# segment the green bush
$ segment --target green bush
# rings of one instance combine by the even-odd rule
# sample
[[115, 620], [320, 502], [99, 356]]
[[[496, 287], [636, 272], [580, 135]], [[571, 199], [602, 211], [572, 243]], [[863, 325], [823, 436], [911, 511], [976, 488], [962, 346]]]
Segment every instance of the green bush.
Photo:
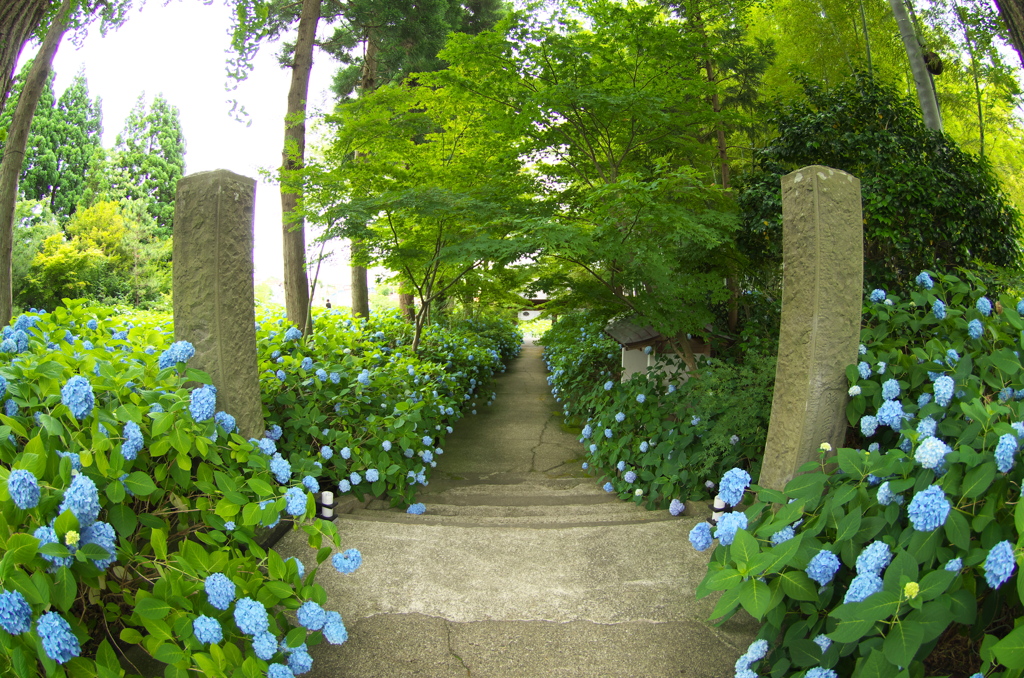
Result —
[[[167, 665], [165, 676], [266, 676], [269, 663], [287, 663], [298, 672], [310, 660], [305, 647], [347, 638], [340, 616], [325, 625], [303, 620], [300, 608], [322, 615], [327, 593], [315, 581], [320, 565], [329, 559], [342, 572], [352, 571], [360, 559], [355, 549], [343, 552], [335, 524], [313, 519], [316, 493], [345, 482], [358, 497], [369, 491], [407, 505], [416, 483], [424, 483], [450, 424], [487, 395], [486, 382], [514, 347], [514, 330], [492, 325], [493, 338], [477, 340], [469, 328], [435, 329], [422, 356], [403, 355], [408, 326], [389, 316], [358, 322], [339, 313], [321, 315], [314, 336], [305, 337], [276, 318], [262, 318], [257, 335], [267, 433], [249, 441], [238, 433], [231, 418], [216, 410], [207, 374], [186, 367], [187, 353], [174, 353], [168, 315], [134, 314], [68, 300], [65, 307], [23, 315], [4, 330], [0, 350], [8, 360], [0, 370], [4, 407], [0, 425], [0, 676], [122, 676], [112, 640], [135, 645]], [[260, 542], [283, 517], [291, 517], [317, 551], [315, 564], [286, 560]], [[215, 606], [207, 593], [206, 578], [219, 573], [234, 583], [236, 603]], [[259, 608], [267, 611], [267, 636], [252, 634], [243, 617], [260, 618]], [[220, 628], [220, 641], [204, 635], [197, 624]], [[255, 613], [242, 611], [242, 598], [249, 598]], [[365, 477], [371, 467], [380, 477], [375, 483]]]
[[[586, 314], [563, 316], [543, 338], [553, 394], [563, 403], [565, 417], [582, 425], [581, 440], [585, 447], [587, 469], [608, 483], [605, 488], [652, 508], [664, 508], [673, 500], [708, 496], [706, 483], [717, 481], [725, 470], [736, 465], [757, 473], [766, 438], [774, 380], [775, 358], [750, 346], [742, 362], [727, 363], [717, 359], [702, 360], [691, 378], [685, 381], [655, 373], [634, 375], [627, 383], [618, 382], [619, 346], [600, 331], [604, 323]], [[676, 357], [659, 357], [662, 364], [681, 370]]]
[[[758, 498], [739, 514], [739, 528], [717, 527], [719, 542], [697, 595], [722, 590], [712, 618], [727, 619], [741, 607], [763, 623], [759, 637], [768, 642], [767, 658], [748, 653], [742, 662], [762, 676], [923, 676], [923, 662], [949, 627], [980, 643], [980, 672], [986, 676], [1019, 676], [1024, 670], [1024, 625], [1020, 599], [1024, 583], [1016, 570], [1024, 552], [1024, 505], [1019, 501], [1024, 465], [1017, 463], [1019, 441], [1024, 435], [1024, 373], [1019, 353], [1024, 335], [1024, 304], [1004, 296], [992, 302], [976, 278], [921, 274], [918, 288], [905, 299], [874, 290], [866, 307], [860, 363], [847, 369], [851, 386], [847, 413], [858, 448], [846, 447], [809, 465], [780, 492], [753, 486]], [[1008, 609], [1017, 627], [996, 636], [990, 625]], [[700, 547], [705, 526], [698, 526], [690, 538]], [[836, 570], [821, 565], [832, 559]]]

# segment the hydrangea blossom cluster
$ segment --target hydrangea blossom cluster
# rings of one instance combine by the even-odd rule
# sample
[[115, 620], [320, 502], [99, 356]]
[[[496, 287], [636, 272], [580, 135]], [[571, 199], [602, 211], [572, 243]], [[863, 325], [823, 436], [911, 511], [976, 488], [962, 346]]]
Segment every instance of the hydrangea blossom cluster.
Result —
[[362, 565], [362, 557], [359, 550], [351, 548], [336, 554], [332, 558], [332, 564], [341, 574], [350, 574], [356, 571]]
[[18, 635], [30, 631], [32, 619], [32, 612], [31, 608], [21, 592], [2, 589], [0, 593], [0, 627], [12, 635]]
[[1013, 468], [1015, 461], [1015, 455], [1018, 449], [1018, 442], [1016, 436], [1012, 434], [1004, 434], [999, 439], [994, 454], [999, 472], [1003, 473], [1007, 473]]
[[935, 469], [940, 467], [944, 460], [946, 455], [952, 452], [951, 448], [939, 439], [932, 436], [923, 439], [919, 444], [914, 456], [916, 461], [924, 468], [929, 469]]
[[210, 385], [205, 385], [191, 391], [189, 411], [194, 421], [199, 422], [208, 420], [214, 417], [216, 406], [216, 397], [217, 389]]
[[320, 605], [313, 601], [307, 601], [300, 606], [297, 612], [297, 620], [301, 626], [312, 631], [318, 631], [322, 629], [327, 620], [326, 612]]
[[882, 396], [884, 400], [892, 400], [899, 397], [901, 390], [899, 383], [896, 379], [887, 379], [882, 385]]
[[769, 646], [766, 640], [759, 639], [752, 642], [745, 653], [738, 658], [735, 664], [736, 678], [757, 678], [757, 673], [750, 668], [753, 664], [763, 659], [767, 654]]
[[932, 279], [927, 272], [922, 271], [915, 279], [915, 282], [921, 287], [927, 290], [932, 289], [934, 284]]
[[218, 620], [205, 615], [201, 615], [193, 621], [193, 631], [196, 638], [202, 643], [206, 644], [219, 643], [223, 638], [223, 634], [221, 626]]
[[194, 346], [189, 341], [176, 341], [169, 348], [162, 352], [158, 359], [158, 368], [164, 369], [175, 365], [180, 362], [185, 363], [194, 356], [195, 352]]
[[932, 485], [914, 495], [908, 507], [908, 515], [915, 530], [922, 531], [931, 531], [943, 525], [949, 513], [951, 506], [942, 489], [937, 485]]
[[1012, 544], [1005, 539], [991, 548], [985, 559], [984, 566], [986, 581], [991, 588], [996, 589], [1009, 580], [1016, 568], [1016, 562]]
[[946, 315], [946, 307], [944, 303], [941, 299], [935, 299], [932, 305], [932, 312], [936, 318], [936, 319], [941, 320], [945, 319]]
[[237, 424], [235, 418], [231, 415], [224, 411], [220, 411], [215, 414], [215, 422], [228, 433], [234, 432], [237, 428]]
[[61, 390], [62, 402], [69, 409], [71, 413], [78, 421], [82, 421], [91, 413], [95, 402], [91, 384], [86, 378], [79, 375], [71, 377]]
[[278, 483], [283, 484], [289, 482], [292, 473], [291, 464], [278, 453], [274, 453], [270, 463], [270, 469]]
[[7, 485], [8, 491], [16, 506], [24, 510], [33, 508], [38, 505], [40, 498], [40, 489], [35, 475], [30, 471], [22, 469], [11, 470]]
[[873, 303], [878, 303], [883, 302], [886, 298], [886, 292], [881, 289], [874, 289], [869, 296], [869, 300]]
[[936, 379], [933, 385], [933, 389], [936, 403], [943, 407], [947, 407], [952, 399], [955, 384], [952, 378], [947, 375], [942, 375]]
[[143, 437], [139, 425], [133, 421], [128, 421], [123, 428], [123, 436], [124, 440], [121, 447], [121, 453], [127, 461], [134, 460], [137, 456], [138, 452], [142, 450], [144, 443]]
[[413, 503], [407, 508], [406, 513], [414, 515], [422, 515], [425, 511], [425, 505], [422, 503]]
[[991, 315], [993, 308], [991, 301], [987, 297], [983, 296], [978, 298], [976, 302], [976, 308], [982, 315], [987, 317]]
[[976, 340], [982, 337], [984, 330], [983, 326], [980, 320], [974, 319], [968, 323], [968, 334], [971, 338]]
[[805, 569], [807, 575], [821, 586], [825, 586], [832, 580], [839, 568], [840, 562], [838, 558], [833, 552], [826, 550], [821, 550], [812, 558]]
[[723, 476], [719, 488], [719, 496], [730, 506], [736, 506], [742, 499], [747, 487], [750, 485], [751, 478], [748, 472], [742, 469], [734, 468], [727, 471]]
[[701, 551], [707, 550], [713, 543], [713, 538], [711, 532], [711, 525], [706, 522], [701, 522], [694, 526], [689, 533], [689, 540], [691, 544], [696, 550]]
[[284, 337], [285, 341], [295, 341], [302, 338], [302, 332], [297, 328], [293, 326], [289, 328], [285, 331]]
[[65, 491], [64, 498], [59, 509], [60, 514], [69, 509], [78, 520], [80, 528], [85, 528], [95, 522], [99, 515], [100, 509], [98, 490], [94, 482], [87, 476], [83, 474], [78, 474], [73, 478], [70, 487]]
[[258, 601], [246, 597], [239, 600], [235, 606], [234, 617], [237, 627], [244, 633], [248, 635], [256, 635], [269, 630], [269, 618], [265, 606]]
[[673, 498], [670, 503], [669, 509], [670, 515], [676, 516], [680, 515], [684, 512], [685, 508], [685, 504], [678, 499], [677, 498]]
[[41, 615], [37, 621], [36, 629], [44, 650], [48, 657], [62, 665], [81, 654], [81, 647], [68, 622], [59, 613], [51, 611]]
[[742, 529], [746, 529], [748, 522], [745, 513], [739, 512], [731, 512], [725, 514], [718, 519], [718, 523], [714, 535], [722, 545], [727, 546], [731, 545], [738, 530]]
[[230, 605], [234, 600], [236, 595], [236, 588], [234, 583], [225, 575], [219, 572], [210, 575], [205, 579], [204, 586], [208, 601], [215, 608], [221, 610], [227, 610]]
[[307, 501], [306, 494], [300, 489], [296, 487], [291, 487], [285, 492], [286, 506], [286, 512], [292, 516], [301, 516], [305, 514]]

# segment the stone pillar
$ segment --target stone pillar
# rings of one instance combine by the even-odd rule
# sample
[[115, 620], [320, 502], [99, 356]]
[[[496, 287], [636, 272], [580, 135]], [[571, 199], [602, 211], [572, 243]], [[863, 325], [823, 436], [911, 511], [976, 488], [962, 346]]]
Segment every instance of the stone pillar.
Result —
[[758, 485], [780, 491], [796, 474], [801, 465], [818, 457], [820, 444], [827, 441], [835, 449], [842, 445], [847, 424], [845, 413], [848, 385], [845, 370], [849, 364], [857, 362], [863, 298], [863, 226], [859, 180], [847, 173], [822, 166], [809, 166], [782, 177], [784, 270], [783, 299], [777, 368], [771, 415], [763, 464]]
[[234, 416], [243, 437], [260, 437], [264, 431], [256, 348], [254, 301], [253, 224], [255, 180], [226, 170], [216, 170], [188, 175], [178, 182], [173, 227], [173, 301], [175, 340], [187, 340], [195, 346], [196, 354], [188, 365], [209, 373], [217, 390], [217, 408]]

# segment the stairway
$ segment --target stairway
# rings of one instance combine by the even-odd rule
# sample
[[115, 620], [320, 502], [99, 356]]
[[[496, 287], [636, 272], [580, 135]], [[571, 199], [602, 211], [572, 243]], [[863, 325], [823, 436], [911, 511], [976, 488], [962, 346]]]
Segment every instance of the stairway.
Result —
[[[676, 676], [714, 678], [733, 676], [735, 660], [752, 640], [756, 625], [739, 617], [718, 628], [706, 621], [714, 601], [694, 601], [694, 590], [705, 572], [708, 554], [694, 551], [687, 542], [688, 531], [701, 517], [673, 517], [666, 511], [648, 511], [605, 492], [579, 469], [583, 447], [560, 426], [561, 418], [547, 390], [539, 348], [528, 345], [506, 374], [498, 378], [496, 404], [458, 423], [431, 481], [416, 497], [428, 507], [423, 515], [410, 515], [377, 502], [337, 518], [345, 546], [360, 549], [364, 565], [353, 575], [340, 575], [326, 562], [316, 580], [328, 590], [328, 608], [340, 610], [351, 636], [345, 645], [312, 647], [314, 678], [505, 677], [619, 678]], [[310, 568], [316, 559], [298, 530], [278, 542], [277, 551], [300, 558]]]

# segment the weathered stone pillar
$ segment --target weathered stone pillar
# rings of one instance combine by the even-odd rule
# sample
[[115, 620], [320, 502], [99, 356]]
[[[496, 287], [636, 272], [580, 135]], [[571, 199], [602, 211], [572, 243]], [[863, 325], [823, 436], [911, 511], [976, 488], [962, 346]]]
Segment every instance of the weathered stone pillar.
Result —
[[259, 437], [264, 431], [256, 349], [254, 301], [253, 228], [255, 180], [226, 170], [217, 170], [189, 175], [178, 181], [173, 228], [173, 301], [175, 340], [187, 340], [195, 346], [196, 354], [189, 365], [209, 373], [217, 390], [217, 408], [234, 416], [243, 437]]
[[857, 360], [863, 296], [863, 226], [859, 180], [847, 173], [822, 166], [809, 166], [782, 177], [784, 270], [783, 299], [777, 369], [770, 422], [763, 464], [758, 484], [766, 488], [782, 490], [802, 464], [817, 458], [820, 444], [827, 442], [836, 448], [842, 445], [847, 424], [845, 414], [848, 386], [844, 368]]

